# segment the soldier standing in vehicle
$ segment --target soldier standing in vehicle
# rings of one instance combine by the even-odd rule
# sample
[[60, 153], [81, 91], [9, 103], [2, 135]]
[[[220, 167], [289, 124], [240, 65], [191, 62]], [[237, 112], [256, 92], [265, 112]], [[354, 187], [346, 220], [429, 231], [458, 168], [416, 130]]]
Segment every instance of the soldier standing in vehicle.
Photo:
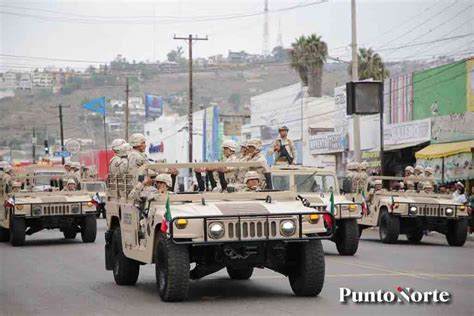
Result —
[[245, 141], [240, 144], [240, 153], [238, 157], [240, 161], [246, 161], [247, 157], [248, 157], [248, 153], [246, 141]]
[[109, 164], [109, 174], [113, 174], [112, 170], [117, 163], [120, 162], [121, 159], [118, 154], [121, 146], [127, 142], [123, 139], [114, 139], [111, 145], [111, 147], [114, 153], [114, 156], [110, 159]]
[[434, 186], [435, 182], [435, 178], [433, 174], [434, 172], [433, 168], [429, 167], [426, 167], [424, 171], [424, 175], [426, 179], [427, 182], [431, 183], [432, 186]]
[[249, 157], [247, 161], [254, 162], [260, 162], [265, 166], [259, 167], [254, 167], [250, 168], [250, 171], [255, 171], [259, 174], [260, 178], [260, 182], [263, 184], [265, 180], [265, 174], [268, 170], [268, 165], [265, 157], [262, 152], [261, 154], [262, 141], [259, 139], [251, 139], [247, 144], [249, 155]]
[[13, 168], [9, 165], [8, 165], [4, 167], [3, 181], [4, 191], [4, 192], [8, 193], [11, 190], [13, 182], [12, 180]]
[[72, 162], [71, 165], [71, 174], [70, 172], [71, 177], [75, 180], [77, 185], [79, 186], [81, 181], [81, 164], [78, 162]]
[[244, 192], [253, 192], [259, 189], [260, 182], [260, 178], [258, 173], [254, 171], [248, 171], [245, 175], [244, 181], [245, 185], [242, 190]]
[[374, 181], [374, 188], [373, 188], [369, 190], [367, 202], [371, 202], [376, 192], [382, 192], [386, 190], [382, 188], [383, 184], [382, 180], [378, 179]]
[[121, 145], [117, 151], [117, 155], [113, 158], [117, 157], [118, 158], [113, 161], [111, 159], [111, 162], [109, 166], [109, 175], [112, 176], [122, 175], [127, 173], [128, 171], [128, 155], [131, 149], [131, 146], [127, 143], [125, 143]]
[[296, 148], [293, 141], [288, 138], [288, 132], [289, 130], [287, 126], [281, 126], [279, 129], [279, 137], [274, 141], [273, 146], [273, 151], [275, 155], [275, 164], [295, 164], [297, 159], [297, 153]]
[[140, 167], [149, 163], [147, 158], [145, 154], [146, 144], [145, 135], [138, 133], [131, 135], [129, 143], [132, 149], [128, 155], [128, 173], [133, 174], [137, 172]]
[[414, 170], [415, 172], [415, 184], [418, 191], [421, 191], [423, 188], [423, 181], [421, 181], [421, 178], [424, 178], [424, 169], [421, 165], [417, 165]]
[[[222, 162], [238, 162], [239, 160], [235, 152], [237, 148], [237, 144], [232, 140], [225, 140], [222, 145], [224, 159], [223, 157]], [[219, 172], [224, 172], [226, 181], [228, 184], [232, 184], [237, 182], [237, 168], [227, 167], [222, 167], [217, 170]]]
[[360, 164], [355, 162], [353, 166], [354, 168], [354, 170], [352, 174], [352, 192], [357, 193], [359, 193], [360, 181], [361, 176], [360, 169]]
[[369, 166], [369, 165], [367, 161], [362, 161], [364, 162], [360, 163], [359, 182], [359, 191], [364, 191], [367, 189], [368, 179], [368, 175], [367, 170]]

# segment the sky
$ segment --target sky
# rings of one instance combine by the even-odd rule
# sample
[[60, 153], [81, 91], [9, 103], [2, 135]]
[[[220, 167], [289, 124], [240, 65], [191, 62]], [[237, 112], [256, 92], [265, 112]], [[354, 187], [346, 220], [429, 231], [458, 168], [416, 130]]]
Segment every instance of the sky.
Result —
[[[130, 1], [108, 0], [83, 1], [59, 0], [38, 0], [34, 1], [0, 0], [0, 70], [13, 69], [18, 71], [50, 65], [72, 67], [83, 71], [88, 65], [111, 61], [119, 53], [129, 60], [145, 61], [166, 60], [166, 54], [177, 46], [182, 46], [187, 53], [186, 42], [179, 40], [173, 40], [173, 36], [197, 35], [201, 37], [208, 37], [208, 41], [198, 41], [193, 46], [194, 57], [206, 57], [218, 54], [226, 56], [229, 50], [237, 51], [244, 50], [250, 53], [263, 53], [264, 0], [168, 0]], [[371, 47], [386, 60], [417, 59], [426, 59], [436, 55], [453, 55], [474, 52], [474, 2], [470, 0], [357, 0], [357, 34], [359, 47]], [[268, 0], [270, 10], [268, 17], [270, 50], [277, 45], [277, 37], [280, 31], [284, 47], [290, 47], [295, 38], [313, 33], [320, 35], [328, 44], [330, 56], [350, 60], [351, 25], [350, 0]]]

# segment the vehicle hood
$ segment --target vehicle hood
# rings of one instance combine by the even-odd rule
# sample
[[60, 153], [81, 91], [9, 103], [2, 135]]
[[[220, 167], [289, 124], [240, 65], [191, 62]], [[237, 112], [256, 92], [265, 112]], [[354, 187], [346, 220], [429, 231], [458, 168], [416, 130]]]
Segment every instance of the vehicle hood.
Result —
[[[301, 196], [305, 198], [309, 201], [311, 205], [324, 205], [326, 206], [330, 204], [331, 193], [302, 193]], [[343, 195], [335, 194], [334, 197], [334, 203], [337, 204], [343, 204], [352, 203], [352, 200]]]

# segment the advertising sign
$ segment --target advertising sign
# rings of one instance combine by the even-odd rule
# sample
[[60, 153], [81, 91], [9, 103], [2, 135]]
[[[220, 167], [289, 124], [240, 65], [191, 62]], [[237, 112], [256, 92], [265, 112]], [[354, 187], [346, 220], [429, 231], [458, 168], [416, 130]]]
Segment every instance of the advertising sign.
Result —
[[341, 152], [345, 151], [348, 146], [348, 141], [346, 135], [339, 133], [325, 133], [323, 134], [310, 136], [309, 141], [309, 145], [310, 153], [314, 155], [319, 154], [323, 154]]
[[145, 97], [145, 114], [147, 118], [155, 118], [160, 117], [163, 113], [163, 97], [161, 96], [147, 94]]
[[432, 143], [437, 143], [454, 142], [474, 139], [474, 112], [466, 112], [464, 113], [447, 115], [445, 116], [433, 117], [432, 120], [431, 137], [432, 135]]
[[423, 120], [412, 121], [406, 122], [393, 124], [389, 124], [384, 127], [384, 145], [395, 145], [400, 144], [421, 142], [430, 141], [431, 137], [431, 119], [425, 119]]

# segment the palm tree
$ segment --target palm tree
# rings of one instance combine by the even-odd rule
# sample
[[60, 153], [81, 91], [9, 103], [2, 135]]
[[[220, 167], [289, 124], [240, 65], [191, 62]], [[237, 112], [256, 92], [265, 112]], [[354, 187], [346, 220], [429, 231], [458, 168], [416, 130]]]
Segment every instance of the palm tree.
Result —
[[326, 62], [326, 58], [328, 54], [327, 44], [321, 40], [321, 37], [314, 34], [306, 37], [302, 36], [292, 43], [292, 50], [290, 51], [291, 63], [291, 67], [296, 70], [299, 74], [303, 84], [308, 86], [308, 92], [310, 96], [321, 97], [322, 93], [322, 76], [324, 63]]
[[[364, 48], [360, 48], [358, 56], [358, 65], [359, 79], [362, 80], [366, 79], [383, 80], [389, 76], [389, 72], [384, 63], [380, 55], [376, 53], [370, 48], [368, 49]], [[352, 64], [350, 64], [348, 68], [349, 75], [353, 74], [352, 73]]]

